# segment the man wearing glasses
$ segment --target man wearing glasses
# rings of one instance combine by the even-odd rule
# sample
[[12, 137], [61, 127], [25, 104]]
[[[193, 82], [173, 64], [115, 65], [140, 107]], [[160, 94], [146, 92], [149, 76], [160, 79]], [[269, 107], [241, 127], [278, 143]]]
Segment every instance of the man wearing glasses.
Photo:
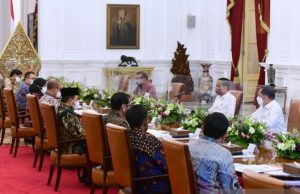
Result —
[[30, 72], [26, 72], [24, 76], [24, 80], [20, 85], [20, 86], [15, 95], [16, 99], [16, 102], [19, 110], [24, 110], [26, 109], [27, 99], [26, 101], [26, 96], [29, 92], [29, 86], [32, 84], [36, 77], [35, 73], [32, 71], [28, 71]]

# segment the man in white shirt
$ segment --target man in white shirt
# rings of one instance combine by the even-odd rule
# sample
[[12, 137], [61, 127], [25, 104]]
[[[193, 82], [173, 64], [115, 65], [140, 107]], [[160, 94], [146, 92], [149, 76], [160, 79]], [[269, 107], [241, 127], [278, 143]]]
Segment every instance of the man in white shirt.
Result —
[[234, 115], [236, 103], [236, 98], [229, 92], [230, 84], [230, 80], [229, 80], [226, 78], [220, 78], [219, 80], [218, 78], [216, 85], [216, 89], [215, 91], [217, 95], [214, 102], [212, 106], [208, 111], [209, 113], [218, 112], [222, 113], [228, 118], [233, 117]]
[[[260, 122], [264, 122], [268, 128], [270, 132], [275, 133], [280, 133], [281, 131], [285, 131], [284, 122], [284, 118], [281, 106], [274, 100], [275, 98], [275, 91], [274, 87], [270, 86], [264, 86], [261, 91], [257, 99], [257, 102], [262, 101], [262, 105], [253, 113], [250, 116], [252, 119]], [[261, 97], [262, 100], [260, 100]]]

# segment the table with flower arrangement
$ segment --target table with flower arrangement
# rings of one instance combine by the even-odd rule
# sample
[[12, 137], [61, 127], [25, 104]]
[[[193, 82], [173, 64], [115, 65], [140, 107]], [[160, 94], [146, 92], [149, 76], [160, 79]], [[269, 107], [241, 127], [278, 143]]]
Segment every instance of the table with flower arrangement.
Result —
[[[235, 117], [229, 120], [231, 124], [228, 129], [227, 140], [239, 145], [246, 148], [249, 143], [253, 143], [258, 145], [259, 152], [254, 157], [246, 158], [238, 158], [234, 159], [235, 163], [252, 165], [250, 164], [268, 164], [280, 167], [285, 163], [300, 162], [300, 136], [297, 130], [280, 134], [275, 134], [269, 133], [266, 127], [263, 123], [255, 122], [248, 118], [243, 118]], [[157, 118], [155, 123], [152, 124], [160, 129], [164, 129], [174, 127], [181, 127], [192, 133], [196, 132], [196, 128], [200, 128], [207, 114], [204, 108], [196, 108], [192, 111], [187, 111], [182, 104], [168, 102], [164, 100], [160, 100], [151, 98], [147, 98], [140, 96], [132, 96], [131, 101], [131, 105], [138, 104], [142, 105], [147, 109], [149, 118], [148, 120], [151, 121], [153, 117]], [[80, 88], [80, 98], [88, 104], [93, 100], [94, 104], [94, 109], [97, 110], [101, 107], [110, 107], [110, 99], [116, 91], [110, 89], [102, 90], [102, 92], [95, 88], [85, 88], [79, 83], [68, 83], [64, 80], [61, 80], [63, 86], [72, 86]], [[167, 130], [150, 129], [149, 132], [158, 137], [165, 137], [172, 138]], [[287, 175], [283, 176], [282, 174], [278, 173], [273, 176], [288, 178], [300, 178], [297, 176]], [[187, 142], [191, 139], [189, 137], [184, 139], [174, 139]], [[266, 142], [269, 142], [267, 148], [265, 148]]]
[[297, 129], [290, 132], [283, 132], [279, 134], [276, 134], [269, 132], [265, 124], [251, 120], [250, 118], [233, 118], [231, 121], [231, 125], [228, 129], [227, 135], [227, 139], [233, 143], [237, 144], [245, 148], [247, 147], [249, 143], [256, 144], [259, 151], [255, 155], [255, 157], [235, 158], [234, 161], [235, 163], [251, 165], [248, 167], [257, 167], [254, 165], [267, 165], [275, 168], [267, 172], [262, 172], [272, 176], [283, 179], [295, 179], [300, 180], [300, 175], [293, 175], [282, 172], [282, 167], [284, 163], [293, 163], [295, 162], [300, 163], [300, 135]]

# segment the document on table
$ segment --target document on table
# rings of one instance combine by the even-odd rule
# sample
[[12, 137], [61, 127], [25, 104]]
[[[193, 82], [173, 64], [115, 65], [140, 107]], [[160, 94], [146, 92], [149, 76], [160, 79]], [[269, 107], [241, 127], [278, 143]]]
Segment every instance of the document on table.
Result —
[[245, 170], [250, 170], [254, 172], [259, 173], [264, 172], [262, 173], [277, 171], [282, 171], [282, 167], [274, 166], [265, 164], [257, 165], [249, 165], [237, 163], [234, 163], [235, 171], [242, 172]]
[[256, 156], [252, 154], [247, 154], [245, 155], [234, 155], [233, 158], [253, 158]]
[[165, 137], [169, 138], [173, 138], [172, 137], [169, 133], [169, 132], [161, 130], [149, 129], [148, 128], [147, 132], [153, 135], [157, 138]]
[[94, 110], [90, 109], [86, 109], [88, 110], [74, 110], [74, 112], [80, 116], [82, 116], [82, 115], [84, 112], [87, 113], [97, 114], [98, 112]]

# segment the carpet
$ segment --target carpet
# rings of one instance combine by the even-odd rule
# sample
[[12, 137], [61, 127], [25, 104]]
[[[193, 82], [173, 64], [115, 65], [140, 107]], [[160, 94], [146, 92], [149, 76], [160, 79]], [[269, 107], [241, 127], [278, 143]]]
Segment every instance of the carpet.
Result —
[[[0, 147], [0, 194], [9, 194], [13, 193], [20, 194], [68, 194], [82, 194], [86, 193], [87, 194], [90, 192], [90, 188], [79, 183], [77, 176], [76, 170], [63, 169], [60, 184], [57, 192], [54, 191], [54, 187], [56, 176], [56, 170], [55, 172], [50, 186], [46, 185], [47, 181], [50, 167], [48, 154], [45, 156], [43, 168], [41, 172], [37, 172], [37, 167], [35, 168], [32, 167], [34, 156], [33, 152], [31, 147], [27, 146], [20, 146], [16, 158], [9, 154], [10, 145], [5, 145]], [[117, 194], [118, 190], [114, 187], [110, 187], [108, 191], [109, 194]], [[99, 194], [102, 193], [101, 188], [97, 188], [95, 193]]]

